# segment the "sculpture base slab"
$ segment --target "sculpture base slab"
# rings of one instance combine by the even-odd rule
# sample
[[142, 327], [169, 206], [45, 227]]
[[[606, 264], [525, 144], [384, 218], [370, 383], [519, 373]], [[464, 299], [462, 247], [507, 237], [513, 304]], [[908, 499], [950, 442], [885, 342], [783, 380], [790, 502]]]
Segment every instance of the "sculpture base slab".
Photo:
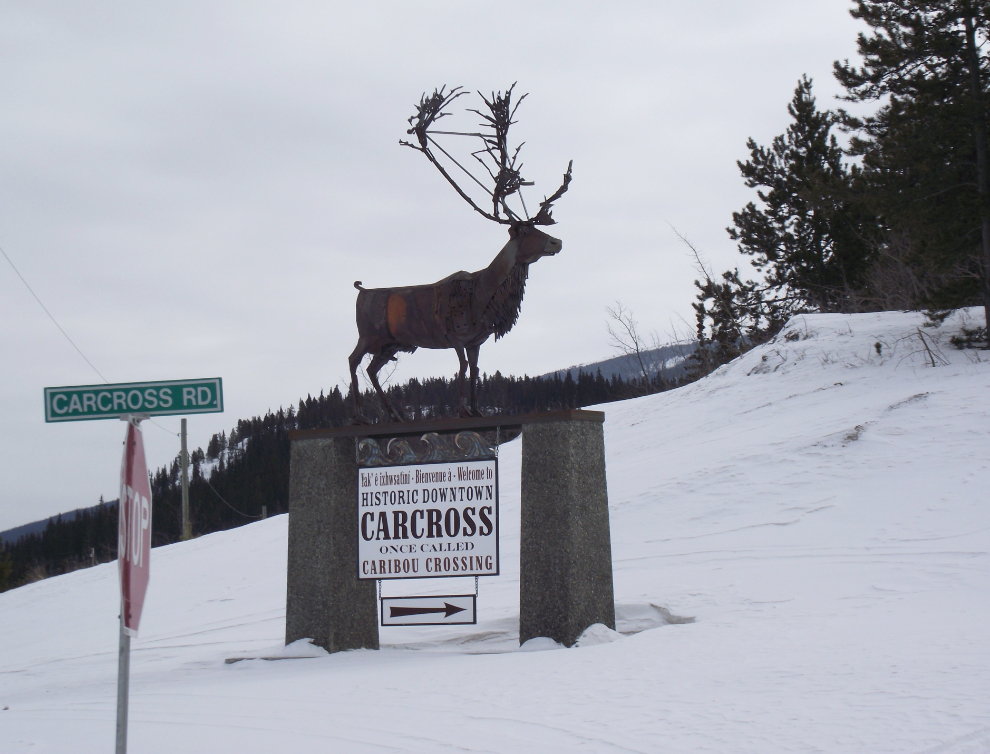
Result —
[[358, 579], [357, 442], [360, 438], [406, 437], [434, 432], [449, 433], [503, 429], [522, 430], [521, 542], [520, 555], [520, 643], [543, 635], [570, 647], [585, 629], [597, 622], [615, 628], [614, 604], [602, 412], [567, 410], [523, 415], [431, 420], [292, 432], [291, 443], [286, 628], [286, 644], [306, 637], [329, 652], [379, 647], [376, 582]]

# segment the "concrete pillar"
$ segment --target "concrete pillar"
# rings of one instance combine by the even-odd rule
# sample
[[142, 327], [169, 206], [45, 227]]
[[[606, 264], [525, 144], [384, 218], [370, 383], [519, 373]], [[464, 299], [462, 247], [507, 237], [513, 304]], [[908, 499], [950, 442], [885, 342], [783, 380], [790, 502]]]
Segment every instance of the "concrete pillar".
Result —
[[520, 578], [520, 644], [534, 637], [545, 636], [570, 647], [586, 628], [598, 622], [615, 629], [614, 599], [602, 414], [596, 419], [523, 424], [522, 447]]
[[354, 437], [333, 438], [293, 439], [291, 444], [286, 623], [286, 644], [302, 638], [312, 638], [314, 643], [332, 652], [361, 648], [379, 649], [376, 582], [357, 580], [357, 464]]

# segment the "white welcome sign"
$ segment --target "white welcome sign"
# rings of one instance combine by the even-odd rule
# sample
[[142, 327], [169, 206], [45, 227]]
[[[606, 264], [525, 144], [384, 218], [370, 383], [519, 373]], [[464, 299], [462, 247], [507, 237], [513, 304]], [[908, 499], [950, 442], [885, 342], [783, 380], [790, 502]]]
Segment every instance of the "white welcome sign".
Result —
[[497, 458], [491, 460], [417, 464], [358, 469], [358, 579], [393, 579], [499, 575], [498, 486]]

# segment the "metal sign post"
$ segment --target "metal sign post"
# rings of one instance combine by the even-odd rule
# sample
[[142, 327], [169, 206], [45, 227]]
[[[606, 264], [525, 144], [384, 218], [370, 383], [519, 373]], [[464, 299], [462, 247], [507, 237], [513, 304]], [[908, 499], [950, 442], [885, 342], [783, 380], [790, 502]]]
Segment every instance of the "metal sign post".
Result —
[[123, 617], [121, 616], [118, 657], [118, 681], [116, 735], [116, 743], [115, 750], [116, 754], [126, 754], [129, 690], [129, 669], [130, 647], [130, 636], [125, 632], [123, 624]]
[[130, 638], [137, 635], [150, 573], [152, 502], [140, 424], [144, 416], [126, 416], [127, 426], [121, 470], [118, 525], [118, 561], [121, 590], [120, 639], [118, 661], [118, 691], [116, 745], [116, 754], [126, 754], [129, 689]]
[[[126, 753], [129, 688], [130, 639], [137, 634], [150, 573], [151, 528], [152, 521], [151, 493], [140, 422], [153, 416], [219, 412], [223, 410], [222, 378], [199, 379], [44, 388], [45, 422], [81, 421], [118, 418], [128, 423], [121, 469], [118, 511], [118, 564], [121, 590], [116, 743], [116, 754]], [[183, 417], [181, 434], [183, 469], [183, 506], [182, 539], [191, 537], [188, 509], [186, 421]]]

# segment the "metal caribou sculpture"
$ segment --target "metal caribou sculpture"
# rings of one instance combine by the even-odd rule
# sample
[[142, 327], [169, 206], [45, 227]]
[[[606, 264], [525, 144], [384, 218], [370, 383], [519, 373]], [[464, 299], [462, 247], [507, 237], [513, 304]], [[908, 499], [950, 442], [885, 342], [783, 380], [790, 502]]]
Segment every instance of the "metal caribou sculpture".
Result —
[[[478, 355], [481, 345], [493, 335], [498, 339], [510, 331], [517, 321], [530, 265], [542, 257], [559, 253], [563, 243], [536, 228], [553, 224], [552, 205], [566, 191], [571, 180], [571, 162], [557, 191], [540, 203], [538, 213], [529, 217], [520, 189], [533, 184], [522, 179], [521, 163], [517, 164], [521, 144], [511, 152], [507, 137], [515, 112], [525, 95], [512, 106], [512, 86], [504, 93], [493, 94], [490, 100], [481, 95], [487, 111], [471, 110], [482, 118], [481, 132], [471, 133], [432, 130], [435, 122], [449, 114], [443, 110], [464, 92], [459, 87], [445, 93], [445, 87], [422, 97], [415, 114], [408, 119], [417, 143], [399, 142], [424, 154], [469, 205], [488, 220], [508, 226], [509, 240], [487, 268], [471, 273], [459, 271], [431, 285], [366, 289], [357, 281], [356, 316], [359, 340], [349, 360], [356, 423], [367, 422], [360, 409], [357, 369], [366, 354], [373, 355], [366, 371], [391, 420], [402, 421], [402, 414], [390, 403], [379, 382], [378, 371], [401, 352], [413, 353], [418, 348], [455, 349], [460, 365], [458, 378], [461, 416], [477, 416]], [[471, 155], [482, 165], [494, 184], [490, 189], [464, 168], [433, 139], [436, 134], [477, 137], [483, 145]], [[453, 179], [431, 149], [435, 147], [480, 186], [491, 198], [491, 212], [482, 209]], [[509, 207], [507, 199], [516, 194], [522, 207], [522, 217]], [[465, 375], [470, 367], [470, 390], [465, 391]]]

